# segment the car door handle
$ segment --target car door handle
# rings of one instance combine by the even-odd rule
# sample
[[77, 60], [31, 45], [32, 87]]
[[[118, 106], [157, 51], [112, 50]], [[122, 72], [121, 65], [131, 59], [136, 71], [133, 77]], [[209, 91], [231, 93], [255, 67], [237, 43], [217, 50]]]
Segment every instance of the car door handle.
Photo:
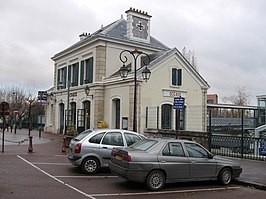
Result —
[[196, 164], [196, 161], [191, 161], [192, 164]]
[[162, 163], [166, 163], [166, 161], [159, 161]]
[[103, 149], [107, 149], [107, 147], [102, 147]]

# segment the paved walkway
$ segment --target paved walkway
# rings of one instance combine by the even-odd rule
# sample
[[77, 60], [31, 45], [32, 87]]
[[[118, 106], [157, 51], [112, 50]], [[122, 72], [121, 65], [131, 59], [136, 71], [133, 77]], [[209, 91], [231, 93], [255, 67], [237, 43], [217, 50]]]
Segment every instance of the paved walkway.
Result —
[[[259, 189], [266, 190], [266, 161], [258, 161], [243, 159], [235, 159], [242, 165], [243, 171], [239, 179], [235, 181], [236, 183], [248, 186], [252, 186]], [[62, 152], [62, 145], [63, 135], [56, 135], [49, 133], [42, 132], [39, 136], [39, 131], [35, 130], [31, 130], [30, 134], [33, 138], [33, 153], [38, 154], [66, 154]], [[4, 151], [1, 155], [7, 155], [28, 154], [29, 138], [29, 133], [27, 129], [18, 129], [16, 134], [9, 132], [5, 132], [4, 137]], [[2, 136], [3, 134], [0, 130], [0, 150], [2, 150]]]

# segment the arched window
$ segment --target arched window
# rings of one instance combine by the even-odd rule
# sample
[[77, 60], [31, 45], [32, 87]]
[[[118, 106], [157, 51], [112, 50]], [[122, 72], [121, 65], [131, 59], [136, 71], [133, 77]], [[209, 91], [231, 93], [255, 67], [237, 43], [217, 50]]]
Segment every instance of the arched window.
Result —
[[59, 105], [59, 130], [60, 134], [63, 134], [64, 128], [64, 105], [65, 104], [61, 103]]
[[117, 98], [116, 98], [112, 100], [112, 127], [118, 129], [120, 129], [120, 117], [121, 119], [120, 112], [121, 100]]
[[85, 123], [84, 126], [85, 124], [85, 129], [90, 129], [90, 118], [91, 106], [91, 102], [89, 101], [85, 101], [84, 104], [84, 112], [85, 120], [84, 118]]
[[167, 104], [163, 104], [165, 105], [162, 105], [161, 112], [161, 128], [164, 129], [172, 129], [172, 105]]
[[72, 102], [70, 103], [69, 118], [69, 125], [76, 125], [76, 102]]

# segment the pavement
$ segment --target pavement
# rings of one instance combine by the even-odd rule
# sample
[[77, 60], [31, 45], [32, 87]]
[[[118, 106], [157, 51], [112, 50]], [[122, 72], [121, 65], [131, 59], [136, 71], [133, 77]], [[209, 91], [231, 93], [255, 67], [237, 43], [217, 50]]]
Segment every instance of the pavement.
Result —
[[[43, 132], [40, 133], [38, 130], [33, 130], [29, 132], [28, 129], [18, 129], [15, 135], [13, 130], [12, 134], [10, 131], [5, 131], [4, 136], [4, 148], [3, 145], [3, 134], [0, 130], [0, 158], [2, 154], [3, 155], [23, 155], [28, 154], [44, 155], [54, 154], [52, 155], [59, 154], [67, 154], [64, 152], [62, 152], [63, 140], [63, 135], [57, 135], [49, 133]], [[263, 190], [266, 190], [266, 161], [260, 161], [244, 159], [234, 159], [240, 163], [243, 170], [242, 173], [238, 179], [234, 180], [234, 183], [246, 186], [248, 186]], [[29, 152], [29, 133], [32, 137], [32, 152]]]

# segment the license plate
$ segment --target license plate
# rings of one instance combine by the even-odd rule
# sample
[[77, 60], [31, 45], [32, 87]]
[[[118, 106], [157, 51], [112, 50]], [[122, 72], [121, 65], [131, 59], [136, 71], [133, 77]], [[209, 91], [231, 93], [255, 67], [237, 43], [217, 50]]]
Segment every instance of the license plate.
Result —
[[115, 158], [116, 159], [121, 161], [122, 159], [123, 161], [123, 157], [119, 155], [116, 155]]

